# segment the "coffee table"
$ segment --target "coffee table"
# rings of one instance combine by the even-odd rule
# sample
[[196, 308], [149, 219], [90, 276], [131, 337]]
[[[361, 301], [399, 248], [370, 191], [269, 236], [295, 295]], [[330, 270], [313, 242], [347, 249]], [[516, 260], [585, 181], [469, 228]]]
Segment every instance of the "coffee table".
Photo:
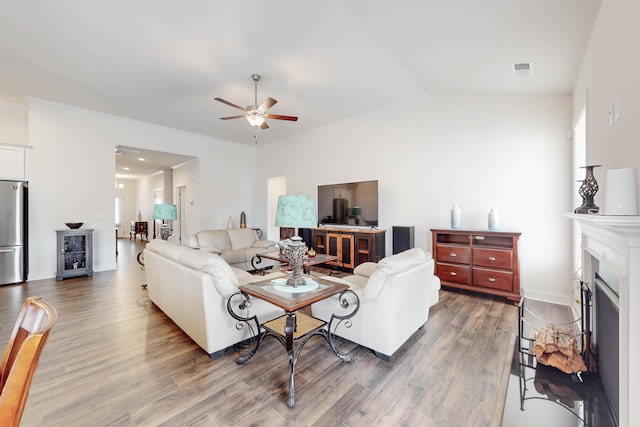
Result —
[[[296, 288], [289, 288], [291, 292], [283, 290], [285, 279], [267, 280], [240, 286], [239, 291], [227, 300], [227, 309], [230, 315], [239, 322], [237, 326], [242, 327], [244, 322], [251, 331], [256, 331], [253, 348], [246, 354], [241, 356], [236, 360], [236, 364], [245, 364], [255, 355], [266, 336], [273, 336], [284, 346], [289, 356], [290, 372], [288, 406], [295, 407], [295, 369], [301, 350], [311, 337], [319, 335], [326, 340], [334, 354], [345, 362], [352, 362], [351, 354], [342, 354], [334, 344], [332, 329], [341, 324], [349, 327], [350, 323], [346, 321], [356, 315], [360, 304], [357, 295], [345, 284], [321, 278], [314, 278], [306, 276], [307, 284], [312, 286], [317, 284], [316, 288], [302, 293]], [[318, 301], [334, 296], [339, 295], [335, 307], [347, 310], [345, 314], [339, 315], [333, 314], [328, 322], [313, 317], [297, 311]], [[268, 302], [285, 310], [285, 315], [262, 324], [256, 315], [248, 317], [240, 314], [250, 306], [252, 298], [257, 298]]]
[[[288, 264], [288, 259], [286, 255], [280, 254], [280, 252], [269, 252], [267, 253], [263, 253], [257, 254], [252, 258], [251, 263], [254, 270], [263, 271], [265, 270], [260, 268], [259, 264], [262, 262], [262, 258], [278, 261], [283, 264]], [[310, 274], [309, 266], [326, 263], [326, 262], [338, 260], [338, 256], [323, 254], [317, 254], [313, 257], [305, 256], [303, 260], [303, 270], [306, 275]]]

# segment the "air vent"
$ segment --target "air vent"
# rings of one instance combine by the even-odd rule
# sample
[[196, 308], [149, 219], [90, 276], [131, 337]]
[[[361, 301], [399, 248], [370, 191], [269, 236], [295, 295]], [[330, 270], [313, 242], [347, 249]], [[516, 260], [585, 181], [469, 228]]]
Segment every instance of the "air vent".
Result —
[[514, 63], [512, 64], [512, 68], [513, 72], [516, 77], [527, 77], [532, 75], [533, 71], [533, 64], [530, 62], [520, 62], [518, 63]]
[[116, 147], [115, 152], [116, 155], [129, 156], [137, 156], [140, 152], [135, 150]]

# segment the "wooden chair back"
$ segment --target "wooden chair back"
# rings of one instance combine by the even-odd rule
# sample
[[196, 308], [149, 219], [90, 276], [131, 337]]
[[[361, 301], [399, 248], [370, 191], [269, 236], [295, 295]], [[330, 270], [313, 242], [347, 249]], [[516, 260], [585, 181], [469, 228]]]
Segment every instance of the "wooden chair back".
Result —
[[16, 322], [10, 339], [7, 345], [0, 367], [0, 426], [18, 426], [24, 410], [33, 376], [38, 363], [39, 357], [49, 334], [57, 319], [57, 313], [54, 307], [44, 301], [39, 297], [30, 297], [25, 300]]

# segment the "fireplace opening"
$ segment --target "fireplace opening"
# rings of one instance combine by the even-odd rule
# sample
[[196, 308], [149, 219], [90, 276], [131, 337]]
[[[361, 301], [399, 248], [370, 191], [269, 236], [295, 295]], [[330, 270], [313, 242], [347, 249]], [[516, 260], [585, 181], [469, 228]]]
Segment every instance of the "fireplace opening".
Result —
[[619, 420], [619, 298], [616, 276], [610, 274], [606, 267], [602, 266], [595, 275], [595, 299], [594, 303], [595, 313], [595, 343], [597, 370], [613, 411], [617, 420]]

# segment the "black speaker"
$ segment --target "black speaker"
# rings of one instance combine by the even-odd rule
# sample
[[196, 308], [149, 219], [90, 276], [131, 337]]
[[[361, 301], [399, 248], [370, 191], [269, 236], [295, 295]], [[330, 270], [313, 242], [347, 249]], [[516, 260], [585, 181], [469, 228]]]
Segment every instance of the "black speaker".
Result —
[[314, 242], [312, 242], [312, 230], [309, 228], [298, 228], [298, 236], [302, 238], [306, 246], [310, 248], [312, 247]]
[[415, 247], [414, 237], [415, 231], [415, 226], [392, 226], [393, 251], [393, 255]]

